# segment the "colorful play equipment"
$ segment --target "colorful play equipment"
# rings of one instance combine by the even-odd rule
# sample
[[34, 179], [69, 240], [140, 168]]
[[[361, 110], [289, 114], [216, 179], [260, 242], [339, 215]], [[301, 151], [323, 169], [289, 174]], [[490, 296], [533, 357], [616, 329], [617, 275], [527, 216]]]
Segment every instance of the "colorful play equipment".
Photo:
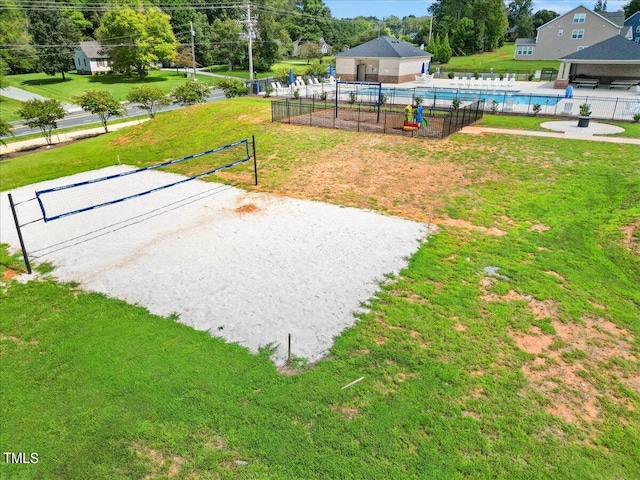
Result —
[[421, 105], [414, 108], [410, 105], [405, 106], [405, 117], [404, 121], [403, 130], [408, 131], [414, 131], [427, 126], [428, 124], [427, 120], [423, 116], [423, 108]]

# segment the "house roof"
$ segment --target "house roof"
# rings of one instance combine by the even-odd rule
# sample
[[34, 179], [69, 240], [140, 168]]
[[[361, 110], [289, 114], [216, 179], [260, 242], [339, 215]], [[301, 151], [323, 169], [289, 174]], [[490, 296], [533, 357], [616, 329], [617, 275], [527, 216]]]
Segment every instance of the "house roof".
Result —
[[517, 38], [515, 41], [515, 45], [535, 45], [536, 43], [536, 39], [534, 38]]
[[598, 12], [602, 16], [613, 23], [618, 26], [623, 26], [625, 22], [624, 12], [622, 11], [618, 11], [620, 12]]
[[91, 59], [96, 58], [108, 58], [109, 56], [107, 52], [103, 51], [103, 47], [99, 42], [95, 41], [80, 41], [79, 44], [79, 49], [83, 51], [87, 57]]
[[617, 35], [579, 51], [575, 52], [560, 59], [562, 61], [584, 61], [582, 62], [597, 61], [600, 63], [619, 63], [626, 62], [640, 63], [640, 45], [619, 35]]
[[383, 36], [375, 39], [352, 48], [343, 52], [338, 53], [335, 57], [366, 57], [370, 58], [374, 57], [387, 58], [425, 57], [433, 57], [431, 53], [424, 51], [417, 47], [392, 37]]

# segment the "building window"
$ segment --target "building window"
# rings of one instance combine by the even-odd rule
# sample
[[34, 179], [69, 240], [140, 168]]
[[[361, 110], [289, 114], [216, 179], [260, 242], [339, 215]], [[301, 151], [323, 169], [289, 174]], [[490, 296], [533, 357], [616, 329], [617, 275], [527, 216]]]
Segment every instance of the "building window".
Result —
[[578, 46], [577, 49], [577, 51], [580, 51], [586, 48], [585, 46]]
[[636, 27], [636, 33], [640, 33], [640, 25]]
[[586, 13], [575, 13], [573, 19], [573, 23], [585, 23], [586, 19]]
[[640, 37], [638, 37], [635, 39], [635, 43], [640, 44]]
[[572, 31], [572, 39], [580, 39], [584, 38], [584, 29], [576, 29]]
[[561, 29], [558, 30], [558, 35], [559, 37], [563, 36], [563, 30]]
[[531, 46], [519, 46], [517, 49], [517, 55], [532, 55], [533, 51], [533, 47]]

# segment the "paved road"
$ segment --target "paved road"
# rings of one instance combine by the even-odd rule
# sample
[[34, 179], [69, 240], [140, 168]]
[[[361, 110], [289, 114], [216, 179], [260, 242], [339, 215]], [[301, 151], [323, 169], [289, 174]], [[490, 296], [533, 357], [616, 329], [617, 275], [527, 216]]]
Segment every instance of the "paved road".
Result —
[[[71, 111], [63, 119], [57, 122], [58, 129], [63, 128], [83, 126], [100, 122], [99, 117], [83, 111], [80, 107], [69, 106]], [[32, 129], [25, 125], [23, 121], [10, 122], [14, 128], [13, 131], [16, 137], [41, 132], [38, 128]], [[126, 105], [126, 116], [134, 117], [148, 114], [146, 110], [133, 106]], [[225, 98], [224, 94], [221, 90], [215, 89], [207, 99], [206, 102], [221, 100]], [[163, 108], [162, 111], [168, 111], [183, 108], [182, 105], [173, 104]], [[24, 93], [33, 96], [30, 98], [45, 98], [23, 91]], [[24, 101], [30, 99], [25, 95], [13, 92], [11, 94], [23, 95]], [[2, 89], [2, 95], [5, 96], [5, 89]], [[70, 111], [66, 107], [65, 110]]]

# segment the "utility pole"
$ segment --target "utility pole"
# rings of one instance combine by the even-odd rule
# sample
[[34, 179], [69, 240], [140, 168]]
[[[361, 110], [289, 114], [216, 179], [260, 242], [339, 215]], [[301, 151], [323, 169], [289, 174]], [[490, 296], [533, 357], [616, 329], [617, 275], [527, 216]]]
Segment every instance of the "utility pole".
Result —
[[430, 45], [432, 37], [433, 19], [433, 13], [430, 18], [430, 27], [428, 40], [428, 44]]
[[257, 25], [257, 17], [251, 18], [251, 6], [248, 2], [246, 7], [247, 11], [244, 16], [244, 20], [245, 34], [244, 32], [245, 37], [248, 41], [248, 48], [249, 70], [249, 80], [252, 85], [254, 78], [253, 66], [252, 43], [253, 39], [256, 38], [255, 29]]
[[194, 80], [197, 80], [196, 67], [195, 52], [194, 43], [195, 31], [194, 31], [192, 22], [190, 20], [191, 41], [192, 65], [193, 63], [193, 74]]

